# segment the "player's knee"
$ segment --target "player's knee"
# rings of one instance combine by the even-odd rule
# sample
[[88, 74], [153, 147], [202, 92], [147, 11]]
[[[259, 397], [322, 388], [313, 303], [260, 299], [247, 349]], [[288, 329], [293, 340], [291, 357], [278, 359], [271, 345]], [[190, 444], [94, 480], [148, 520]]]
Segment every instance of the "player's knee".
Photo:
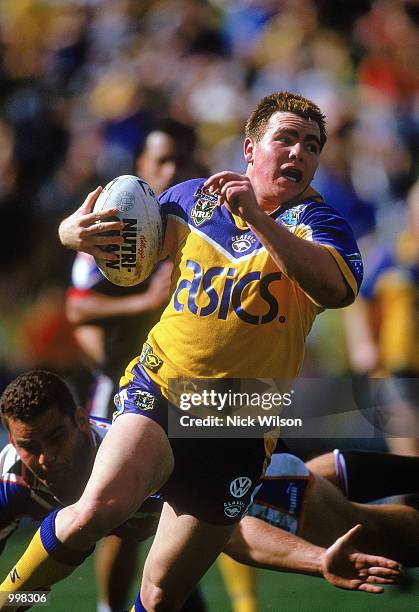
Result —
[[78, 532], [84, 532], [87, 538], [97, 540], [108, 534], [113, 529], [125, 521], [130, 512], [119, 504], [92, 499], [86, 500], [81, 499], [74, 507]]
[[306, 464], [309, 470], [314, 473], [325, 478], [334, 484], [335, 486], [338, 485], [338, 480], [336, 474], [336, 466], [334, 453], [327, 453], [314, 458], [307, 462]]
[[144, 585], [144, 580], [141, 589], [141, 601], [144, 607], [151, 612], [169, 610], [169, 608], [164, 606], [164, 595], [163, 590], [159, 587], [149, 582]]
[[141, 602], [146, 609], [151, 612], [173, 612], [181, 608], [182, 603], [176, 604], [172, 593], [169, 598], [167, 593], [159, 586], [150, 581], [146, 580], [143, 576], [143, 581], [141, 587]]

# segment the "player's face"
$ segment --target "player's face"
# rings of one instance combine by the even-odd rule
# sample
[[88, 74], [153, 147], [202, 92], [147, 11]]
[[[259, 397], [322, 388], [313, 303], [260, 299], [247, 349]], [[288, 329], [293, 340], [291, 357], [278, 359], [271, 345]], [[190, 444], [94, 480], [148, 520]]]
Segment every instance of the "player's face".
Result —
[[31, 471], [55, 494], [61, 498], [65, 498], [67, 493], [72, 493], [85, 471], [91, 447], [89, 432], [88, 419], [83, 414], [81, 410], [76, 414], [76, 423], [56, 408], [52, 406], [44, 413], [28, 422], [15, 419], [8, 419], [9, 438], [26, 467]]
[[147, 138], [144, 151], [140, 154], [137, 160], [136, 167], [137, 175], [146, 180], [158, 195], [175, 182], [178, 162], [177, 158], [176, 145], [172, 138], [165, 133], [156, 131], [151, 133]]
[[320, 132], [319, 127], [315, 121], [307, 120], [289, 112], [278, 112], [270, 117], [266, 130], [262, 138], [256, 142], [247, 137], [244, 144], [245, 157], [248, 163], [247, 174], [250, 178], [260, 205], [270, 207], [296, 200], [311, 183], [319, 162], [320, 148]]

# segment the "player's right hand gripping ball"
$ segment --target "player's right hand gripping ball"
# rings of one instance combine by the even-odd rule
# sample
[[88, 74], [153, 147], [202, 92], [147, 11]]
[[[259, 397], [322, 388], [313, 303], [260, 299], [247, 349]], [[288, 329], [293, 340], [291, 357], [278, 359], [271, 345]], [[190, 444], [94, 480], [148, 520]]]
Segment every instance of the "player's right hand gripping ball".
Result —
[[162, 223], [160, 205], [153, 191], [146, 181], [131, 175], [122, 175], [109, 182], [100, 194], [95, 203], [94, 212], [103, 211], [113, 207], [118, 209], [117, 219], [125, 223], [122, 235], [125, 241], [121, 244], [108, 245], [102, 248], [117, 255], [118, 260], [107, 260], [99, 257], [95, 258], [97, 265], [105, 277], [114, 284], [121, 286], [129, 286], [136, 285], [148, 278], [157, 263], [162, 248]]

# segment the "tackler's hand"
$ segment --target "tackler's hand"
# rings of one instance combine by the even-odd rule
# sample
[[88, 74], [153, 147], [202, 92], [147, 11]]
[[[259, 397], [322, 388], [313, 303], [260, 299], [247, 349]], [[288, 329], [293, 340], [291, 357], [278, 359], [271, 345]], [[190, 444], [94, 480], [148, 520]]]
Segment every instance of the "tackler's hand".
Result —
[[401, 569], [398, 562], [384, 557], [362, 553], [353, 547], [352, 543], [363, 527], [359, 523], [335, 541], [336, 542], [325, 551], [322, 561], [322, 572], [325, 579], [335, 586], [340, 588], [378, 594], [383, 592], [383, 585], [394, 583], [401, 574]]

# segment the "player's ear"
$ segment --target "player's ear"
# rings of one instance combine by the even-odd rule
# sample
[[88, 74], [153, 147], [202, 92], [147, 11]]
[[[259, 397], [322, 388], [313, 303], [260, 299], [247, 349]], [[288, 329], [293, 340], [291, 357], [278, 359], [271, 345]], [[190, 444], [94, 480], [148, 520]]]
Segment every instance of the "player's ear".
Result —
[[4, 419], [0, 419], [0, 424], [4, 426], [5, 431], [6, 431], [9, 443], [11, 444], [15, 447], [16, 445], [9, 428], [8, 420]]
[[254, 142], [250, 137], [246, 137], [244, 141], [244, 157], [246, 161], [249, 165], [253, 163], [254, 149]]
[[76, 409], [75, 417], [78, 428], [83, 431], [89, 431], [89, 419], [86, 410], [78, 406]]

